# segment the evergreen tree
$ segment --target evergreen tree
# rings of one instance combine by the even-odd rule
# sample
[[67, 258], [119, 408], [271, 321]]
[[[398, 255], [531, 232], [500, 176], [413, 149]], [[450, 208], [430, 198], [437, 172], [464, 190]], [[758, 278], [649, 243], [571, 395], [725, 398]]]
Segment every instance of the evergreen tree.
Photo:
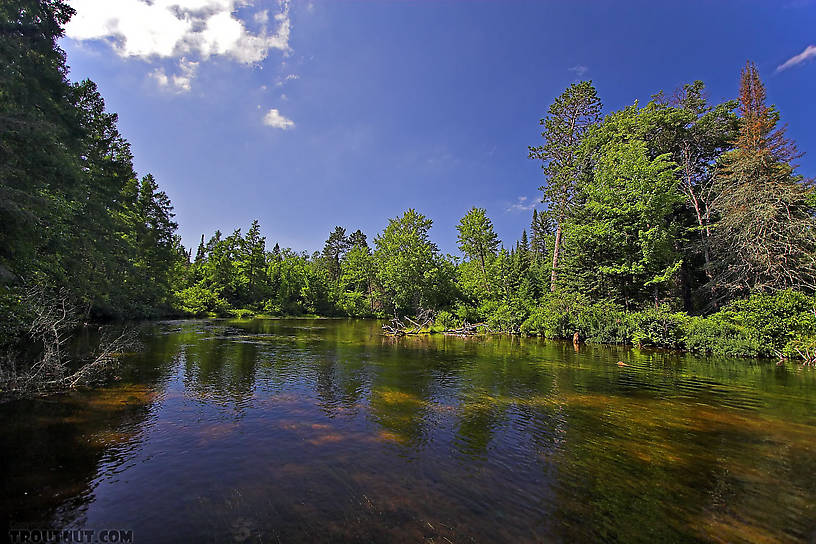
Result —
[[579, 151], [585, 133], [600, 120], [602, 105], [595, 88], [589, 80], [583, 82], [571, 84], [550, 106], [547, 117], [540, 120], [540, 125], [544, 126], [544, 130], [541, 134], [545, 141], [543, 145], [536, 147], [529, 146], [530, 158], [541, 160], [547, 180], [546, 184], [539, 188], [544, 192], [544, 202], [548, 205], [547, 212], [556, 227], [554, 241], [550, 291], [555, 291], [564, 224], [570, 217], [575, 193], [580, 174]]
[[362, 231], [358, 229], [351, 234], [348, 238], [348, 243], [350, 248], [360, 247], [368, 250], [369, 248], [367, 241], [367, 237]]
[[721, 216], [715, 231], [716, 265], [714, 283], [723, 293], [744, 294], [754, 291], [773, 291], [789, 288], [811, 290], [816, 288], [816, 227], [812, 180], [806, 180], [795, 173], [795, 159], [800, 156], [793, 142], [786, 138], [784, 127], [778, 127], [779, 114], [774, 107], [765, 105], [766, 93], [755, 65], [749, 61], [742, 71], [739, 97], [740, 127], [734, 150], [723, 156], [722, 167], [716, 179], [717, 196], [713, 204]]
[[324, 245], [323, 254], [329, 273], [330, 277], [334, 282], [340, 277], [340, 261], [345, 253], [351, 246], [349, 239], [344, 228], [337, 226], [334, 231], [330, 234]]

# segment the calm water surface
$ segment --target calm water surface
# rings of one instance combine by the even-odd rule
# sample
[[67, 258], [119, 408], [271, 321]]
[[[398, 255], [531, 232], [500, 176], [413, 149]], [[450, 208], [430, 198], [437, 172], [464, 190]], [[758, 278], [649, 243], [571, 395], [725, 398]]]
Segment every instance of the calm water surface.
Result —
[[170, 321], [147, 327], [144, 352], [126, 357], [118, 381], [105, 389], [0, 405], [0, 466], [4, 523], [60, 528], [133, 529], [134, 542], [816, 542], [816, 370], [748, 361], [703, 359], [656, 352], [584, 346], [504, 337], [469, 339], [438, 337], [395, 339], [381, 337], [377, 322], [336, 320]]

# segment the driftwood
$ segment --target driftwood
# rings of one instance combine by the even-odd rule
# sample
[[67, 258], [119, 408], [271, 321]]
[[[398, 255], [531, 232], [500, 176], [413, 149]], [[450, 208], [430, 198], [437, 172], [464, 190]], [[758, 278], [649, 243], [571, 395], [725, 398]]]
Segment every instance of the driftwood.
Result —
[[[430, 310], [421, 310], [415, 319], [407, 316], [400, 318], [395, 314], [388, 324], [381, 325], [384, 335], [398, 337], [431, 333], [430, 327], [434, 322], [434, 313]], [[486, 329], [486, 323], [469, 324], [466, 320], [460, 327], [441, 331], [442, 334], [450, 336], [472, 336], [478, 334], [479, 329]]]
[[486, 329], [486, 323], [469, 324], [466, 320], [461, 327], [454, 329], [447, 329], [443, 331], [443, 334], [451, 336], [473, 336], [477, 334], [480, 327], [481, 328]]
[[[401, 320], [396, 314], [389, 324], [384, 324], [382, 328], [385, 334], [391, 336], [398, 336], [415, 335], [427, 332], [426, 328], [433, 322], [434, 315], [431, 310], [421, 310], [417, 316], [416, 320], [406, 316]], [[403, 320], [403, 319], [413, 326], [409, 327]]]
[[[810, 346], [804, 346], [800, 348], [795, 348], [796, 352], [798, 353], [803, 360], [803, 366], [816, 366], [816, 349]], [[779, 361], [777, 364], [779, 367], [787, 359], [777, 352], [779, 357]]]
[[69, 343], [80, 324], [77, 309], [65, 291], [51, 292], [35, 286], [24, 294], [25, 305], [33, 316], [28, 332], [28, 341], [39, 346], [40, 350], [35, 359], [29, 363], [20, 365], [18, 361], [23, 356], [11, 350], [0, 362], [0, 390], [15, 395], [71, 389], [88, 384], [108, 374], [117, 363], [118, 354], [134, 349], [139, 346], [135, 329], [125, 327], [119, 334], [112, 334], [108, 331], [103, 332], [96, 351], [82, 361], [78, 368], [71, 372]]

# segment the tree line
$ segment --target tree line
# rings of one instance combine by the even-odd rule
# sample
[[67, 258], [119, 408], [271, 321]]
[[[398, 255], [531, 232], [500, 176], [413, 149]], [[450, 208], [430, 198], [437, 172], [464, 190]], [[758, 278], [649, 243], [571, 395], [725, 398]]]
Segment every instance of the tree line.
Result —
[[81, 320], [146, 318], [173, 315], [305, 315], [365, 317], [398, 317], [431, 311], [438, 329], [479, 322], [485, 330], [597, 341], [661, 345], [736, 355], [809, 354], [816, 335], [813, 294], [816, 287], [816, 201], [811, 181], [796, 173], [797, 148], [786, 135], [776, 108], [766, 104], [765, 88], [753, 63], [743, 67], [737, 99], [712, 104], [700, 80], [605, 115], [601, 101], [591, 81], [574, 83], [555, 99], [540, 122], [542, 141], [529, 147], [529, 156], [543, 167], [543, 211], [536, 210], [518, 240], [501, 242], [485, 209], [471, 208], [457, 224], [459, 256], [444, 255], [429, 235], [433, 220], [410, 208], [373, 237], [338, 226], [329, 234], [322, 250], [309, 254], [267, 243], [258, 221], [227, 235], [219, 231], [189, 251], [181, 245], [170, 200], [151, 175], [137, 177], [129, 146], [93, 81], [69, 82], [65, 54], [56, 43], [73, 11], [63, 0], [20, 0], [2, 3], [0, 104], [0, 326], [7, 345], [31, 339], [31, 322], [49, 300], [70, 301], [71, 313]]

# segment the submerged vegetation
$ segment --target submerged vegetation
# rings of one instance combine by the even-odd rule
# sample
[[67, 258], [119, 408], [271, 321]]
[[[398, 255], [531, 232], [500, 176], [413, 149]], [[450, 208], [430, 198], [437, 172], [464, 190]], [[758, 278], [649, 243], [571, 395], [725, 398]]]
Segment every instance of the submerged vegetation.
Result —
[[321, 251], [310, 254], [267, 244], [257, 220], [246, 230], [203, 238], [194, 253], [182, 247], [170, 201], [151, 175], [136, 176], [129, 145], [92, 81], [69, 82], [65, 55], [56, 43], [73, 11], [63, 0], [20, 0], [0, 5], [2, 75], [0, 83], [0, 330], [4, 346], [4, 376], [21, 364], [22, 351], [56, 349], [34, 333], [39, 315], [56, 316], [54, 307], [37, 312], [25, 295], [33, 288], [60, 296], [42, 297], [71, 310], [66, 323], [179, 315], [304, 315], [400, 318], [424, 314], [426, 330], [484, 330], [595, 342], [660, 346], [726, 355], [800, 357], [811, 363], [816, 352], [816, 200], [811, 182], [796, 173], [797, 150], [779, 125], [780, 113], [766, 103], [764, 87], [752, 62], [743, 67], [738, 99], [710, 105], [702, 82], [689, 83], [669, 96], [660, 91], [644, 107], [637, 103], [603, 116], [600, 98], [589, 80], [571, 85], [555, 100], [541, 121], [543, 144], [529, 147], [530, 157], [542, 163], [544, 212], [533, 211], [530, 227], [516, 242], [501, 244], [485, 209], [473, 208], [460, 220], [458, 242], [463, 257], [443, 255], [429, 235], [433, 220], [410, 208], [371, 240], [362, 231], [335, 227]]

